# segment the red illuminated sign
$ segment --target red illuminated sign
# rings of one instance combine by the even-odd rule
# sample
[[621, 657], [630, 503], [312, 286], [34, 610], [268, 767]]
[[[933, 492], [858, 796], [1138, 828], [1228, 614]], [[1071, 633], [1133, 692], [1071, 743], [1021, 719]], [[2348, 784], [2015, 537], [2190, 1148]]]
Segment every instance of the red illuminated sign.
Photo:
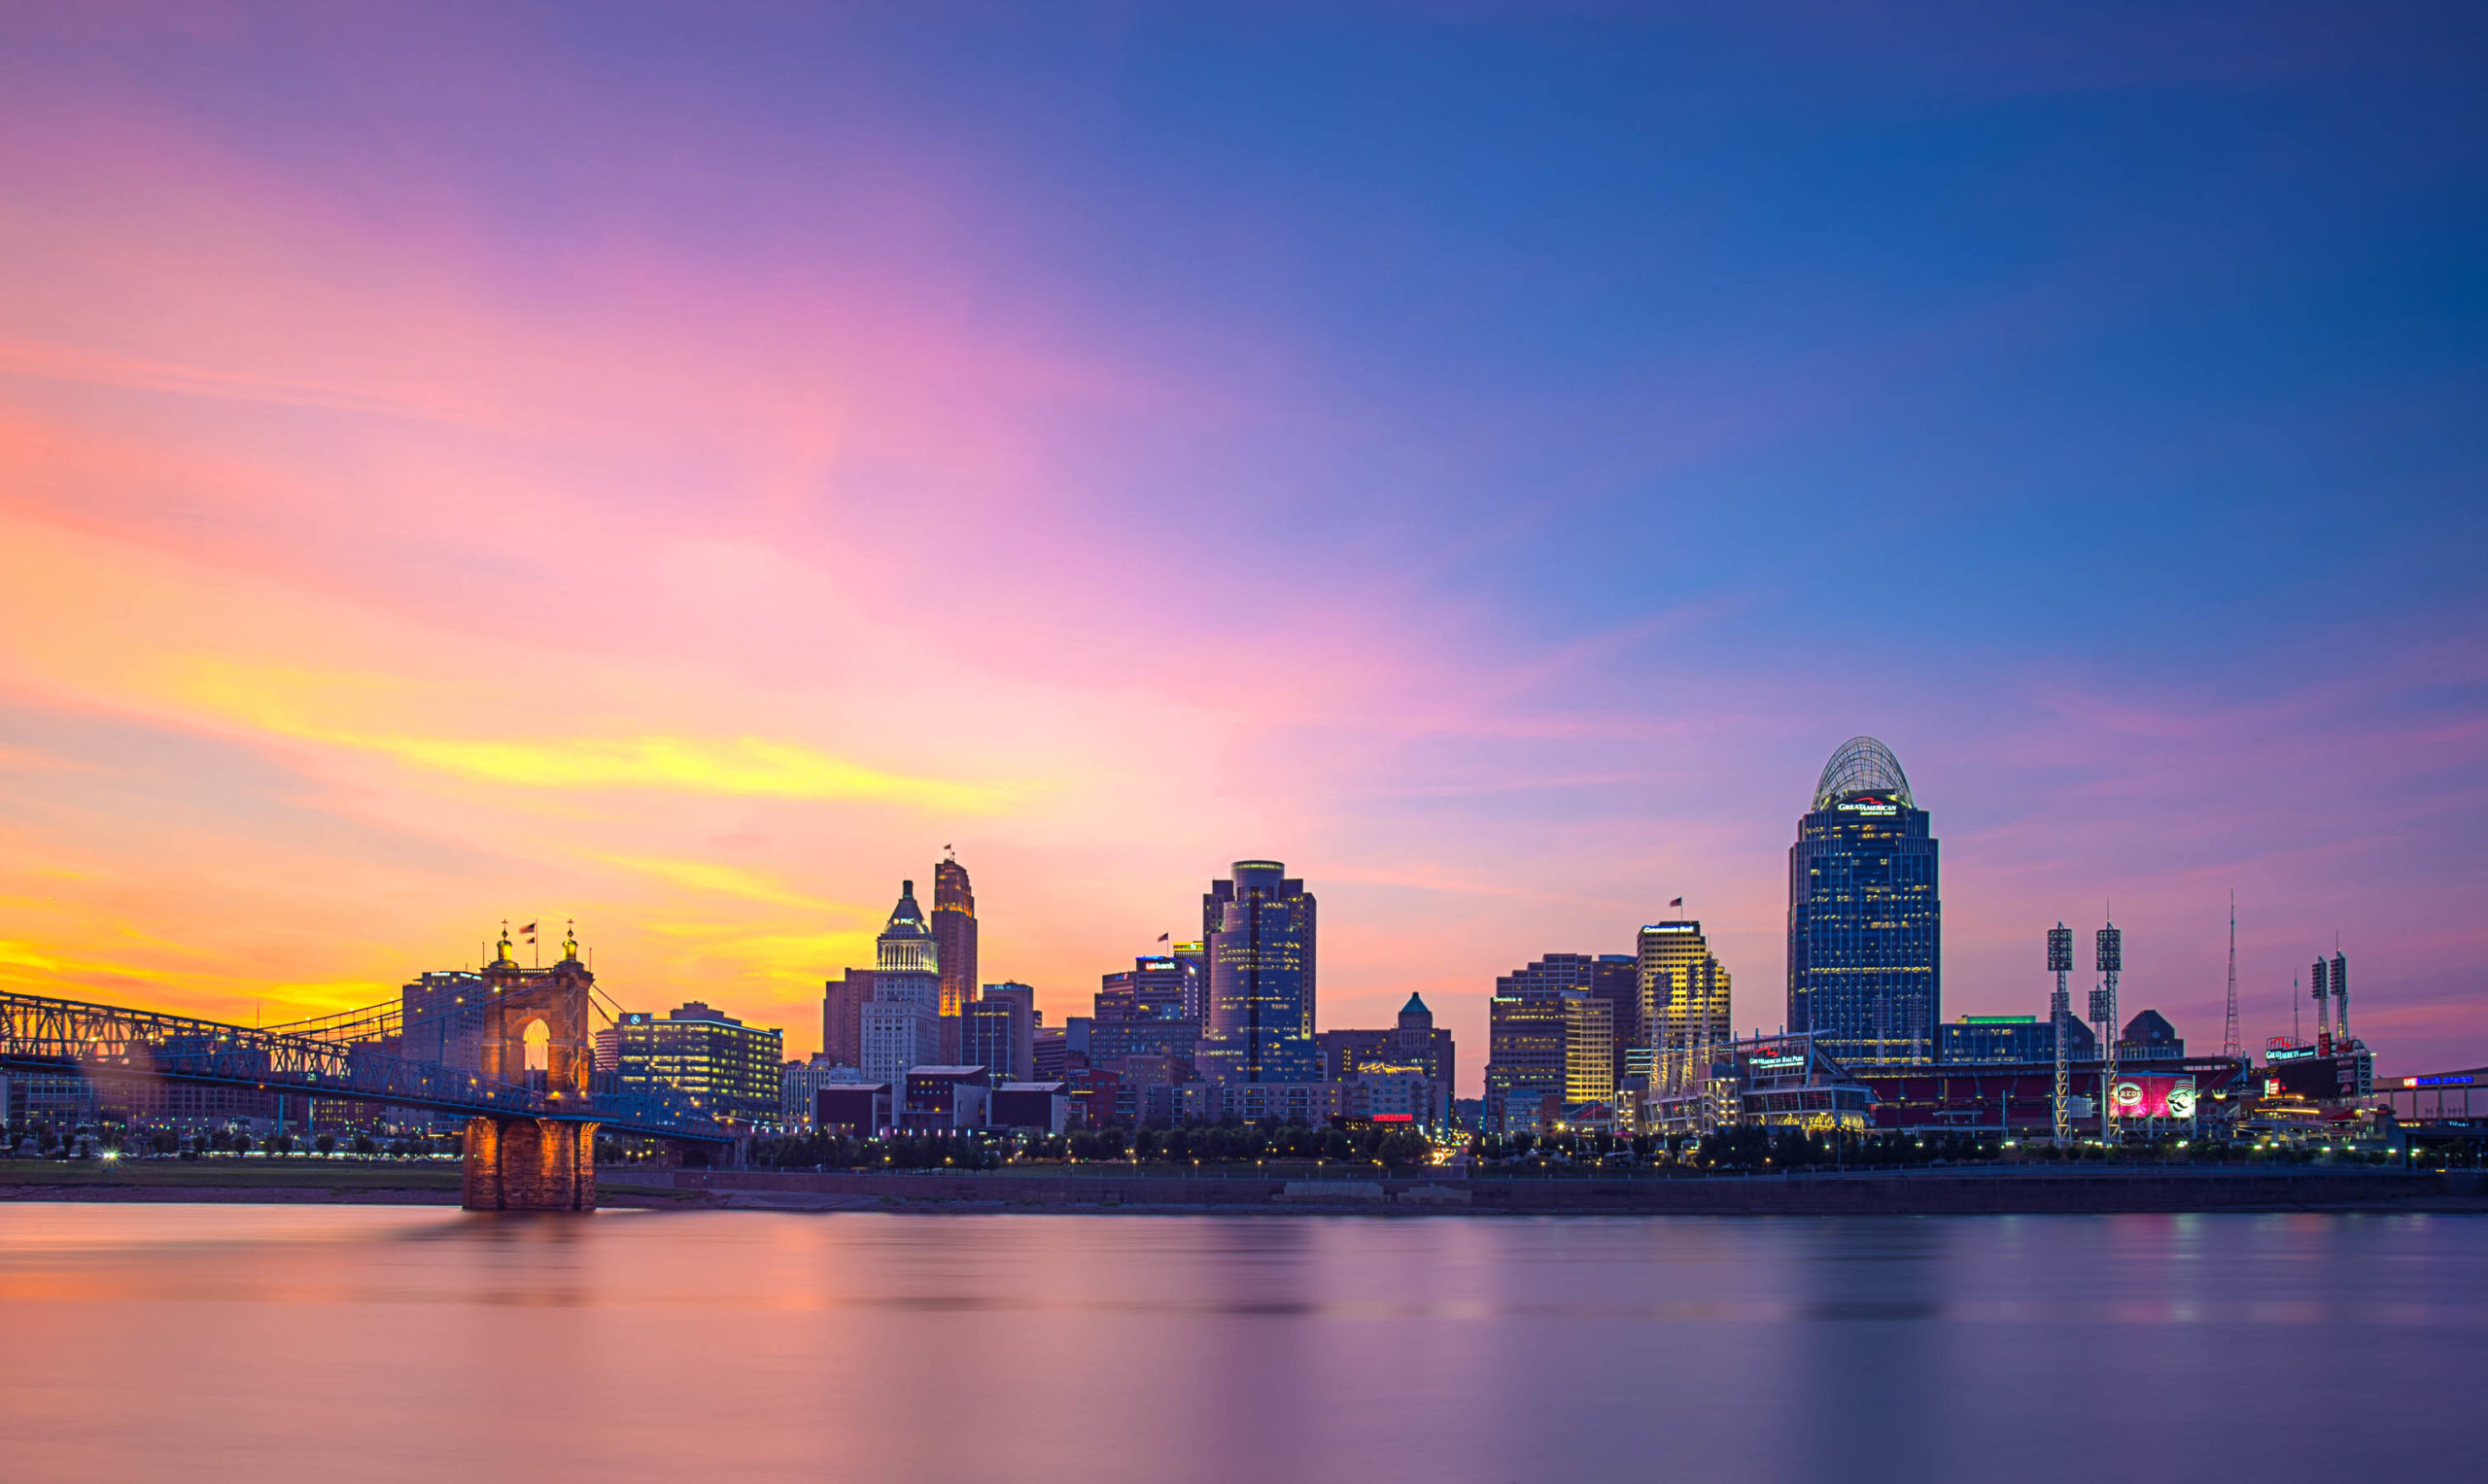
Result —
[[2183, 1121], [2194, 1118], [2195, 1111], [2195, 1085], [2192, 1075], [2146, 1074], [2119, 1077], [2111, 1088], [2111, 1111], [2116, 1118], [2163, 1118]]

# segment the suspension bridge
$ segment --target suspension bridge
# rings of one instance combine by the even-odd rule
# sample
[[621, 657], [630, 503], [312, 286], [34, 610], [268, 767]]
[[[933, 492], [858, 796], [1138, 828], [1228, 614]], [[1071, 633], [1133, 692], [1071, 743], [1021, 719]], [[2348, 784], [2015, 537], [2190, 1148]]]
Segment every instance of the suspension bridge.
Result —
[[[495, 959], [474, 976], [474, 993], [409, 1018], [400, 1000], [272, 1027], [249, 1027], [141, 1009], [0, 991], [0, 1067], [36, 1074], [135, 1079], [246, 1088], [466, 1117], [464, 1195], [469, 1209], [595, 1209], [594, 1137], [599, 1130], [711, 1146], [733, 1146], [742, 1132], [682, 1093], [661, 1085], [626, 1086], [616, 1070], [596, 1068], [589, 1035], [593, 1015], [608, 1014], [573, 941], [552, 968], [527, 969], [514, 962], [505, 937]], [[527, 1068], [527, 1036], [541, 1025], [545, 1065], [539, 1073]]]

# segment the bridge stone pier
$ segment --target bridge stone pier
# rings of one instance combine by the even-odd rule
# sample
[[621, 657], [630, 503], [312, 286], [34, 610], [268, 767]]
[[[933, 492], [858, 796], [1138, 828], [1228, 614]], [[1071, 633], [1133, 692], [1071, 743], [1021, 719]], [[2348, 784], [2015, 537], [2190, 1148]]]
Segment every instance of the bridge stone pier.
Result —
[[534, 1119], [477, 1116], [469, 1119], [465, 1135], [463, 1205], [472, 1211], [594, 1211], [597, 1205], [594, 1123]]
[[[564, 957], [549, 970], [525, 970], [511, 957], [509, 938], [504, 931], [493, 962], [483, 968], [488, 996], [479, 1049], [480, 1070], [487, 1079], [515, 1083], [528, 1079], [526, 1037], [532, 1027], [542, 1024], [547, 1040], [543, 1089], [554, 1101], [586, 1104], [594, 1059], [590, 1035], [592, 973], [578, 957], [575, 939], [566, 940]], [[464, 1205], [471, 1211], [593, 1211], [596, 1207], [593, 1122], [479, 1114], [469, 1119], [465, 1136]]]

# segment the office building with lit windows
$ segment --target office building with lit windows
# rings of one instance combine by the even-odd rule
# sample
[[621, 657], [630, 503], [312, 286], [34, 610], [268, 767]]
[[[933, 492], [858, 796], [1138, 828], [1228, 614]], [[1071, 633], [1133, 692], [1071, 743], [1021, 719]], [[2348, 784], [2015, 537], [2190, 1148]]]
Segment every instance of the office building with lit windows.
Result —
[[1200, 956], [1169, 953], [1135, 956], [1133, 968], [1101, 975], [1101, 986], [1094, 999], [1094, 1018], [1103, 1020], [1173, 1020], [1197, 1019], [1199, 1007], [1205, 1002]]
[[1033, 1073], [1034, 1033], [1034, 988], [1025, 984], [1009, 983], [985, 985], [979, 997], [966, 1005], [961, 1018], [962, 1050], [958, 1064], [982, 1065], [991, 1071], [993, 1083], [1029, 1080]]
[[748, 1123], [773, 1123], [780, 1116], [783, 1030], [749, 1026], [696, 1000], [659, 1017], [645, 1012], [629, 1012], [620, 1017], [616, 1070], [625, 1090], [654, 1091], [660, 1086], [677, 1090], [701, 1108], [727, 1120]]
[[1709, 949], [1699, 920], [1675, 920], [1643, 925], [1638, 933], [1636, 962], [1641, 1019], [1652, 1056], [1652, 1074], [1663, 1090], [1677, 1091], [1688, 1078], [1707, 1078], [1710, 1049], [1734, 1039], [1731, 1018], [1731, 976]]
[[1614, 1000], [1590, 992], [1600, 960], [1584, 954], [1551, 954], [1498, 979], [1490, 1012], [1485, 1104], [1490, 1125], [1504, 1132], [1538, 1127], [1542, 1107], [1612, 1100], [1615, 1090]]
[[978, 996], [978, 924], [975, 901], [968, 873], [953, 857], [935, 865], [933, 909], [930, 924], [936, 951], [944, 1058], [955, 1058], [968, 1007]]
[[1133, 969], [1103, 974], [1090, 1018], [1074, 1017], [1066, 1023], [1073, 1036], [1073, 1048], [1088, 1055], [1091, 1065], [1107, 1065], [1134, 1055], [1170, 1055], [1196, 1062], [1204, 1027], [1194, 1013], [1205, 1000], [1199, 957], [1166, 954], [1137, 956]]
[[1859, 736], [1844, 743], [1827, 762], [1790, 852], [1787, 1018], [1790, 1033], [1813, 1032], [1815, 1045], [1845, 1067], [1930, 1063], [1936, 1056], [1942, 1001], [1938, 844], [1895, 756], [1880, 740]]
[[1298, 1084], [1319, 1081], [1321, 1068], [1314, 1034], [1316, 1002], [1315, 900], [1299, 880], [1287, 878], [1279, 861], [1235, 861], [1232, 878], [1214, 881], [1203, 899], [1203, 942], [1209, 980], [1209, 1019], [1202, 1036], [1198, 1069], [1220, 1082]]

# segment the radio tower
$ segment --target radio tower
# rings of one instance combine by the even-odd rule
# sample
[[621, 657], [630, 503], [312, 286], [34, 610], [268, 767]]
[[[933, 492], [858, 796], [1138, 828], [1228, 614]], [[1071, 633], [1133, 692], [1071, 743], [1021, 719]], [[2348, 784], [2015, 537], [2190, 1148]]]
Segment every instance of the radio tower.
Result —
[[2122, 965], [2122, 933], [2112, 923], [2096, 931], [2096, 969], [2102, 976], [2101, 985], [2091, 993], [2091, 1018], [2097, 1025], [2103, 1054], [2099, 1108], [2103, 1140], [2114, 1144], [2112, 1122], [2115, 1080], [2117, 1071], [2117, 984]]
[[2230, 1059], [2238, 1059], [2241, 1053], [2236, 973], [2236, 930], [2234, 893], [2232, 888], [2230, 905], [2226, 1030], [2223, 1055]]
[[2071, 1143], [2071, 1119], [2068, 1105], [2069, 1080], [2069, 997], [2066, 979], [2072, 967], [2072, 932], [2061, 923], [2048, 933], [2048, 966], [2056, 978], [2051, 1004], [2054, 1044], [2053, 1124], [2055, 1144], [2061, 1149]]

